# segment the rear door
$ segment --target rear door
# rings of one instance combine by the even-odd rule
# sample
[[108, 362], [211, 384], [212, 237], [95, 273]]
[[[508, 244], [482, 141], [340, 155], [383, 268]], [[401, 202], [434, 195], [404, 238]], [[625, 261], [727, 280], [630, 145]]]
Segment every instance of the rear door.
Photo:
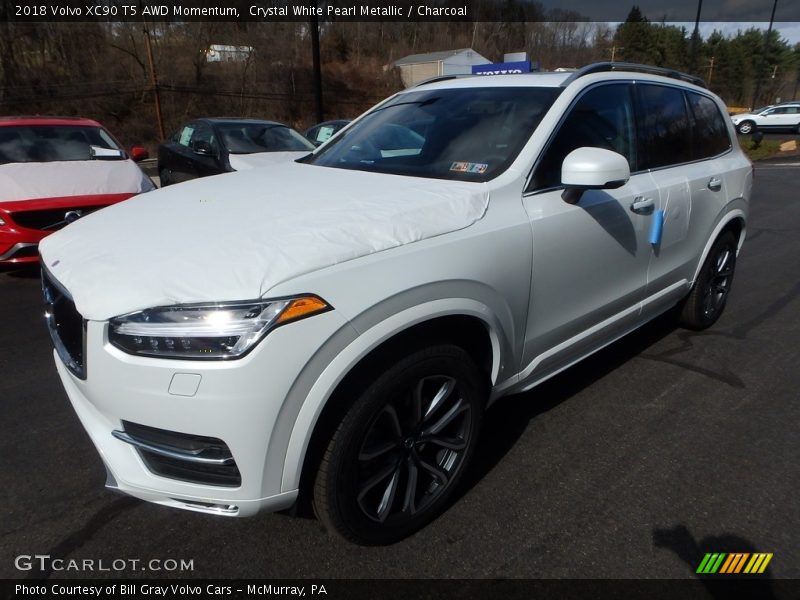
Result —
[[730, 153], [732, 146], [725, 121], [715, 101], [709, 96], [679, 87], [662, 84], [642, 83], [637, 86], [640, 114], [639, 143], [642, 165], [649, 169], [660, 191], [658, 207], [653, 219], [661, 219], [663, 223], [652, 244], [653, 252], [648, 271], [647, 297], [651, 300], [645, 306], [645, 311], [657, 312], [673, 304], [686, 293], [687, 285], [692, 279], [701, 254], [727, 198], [725, 155]]

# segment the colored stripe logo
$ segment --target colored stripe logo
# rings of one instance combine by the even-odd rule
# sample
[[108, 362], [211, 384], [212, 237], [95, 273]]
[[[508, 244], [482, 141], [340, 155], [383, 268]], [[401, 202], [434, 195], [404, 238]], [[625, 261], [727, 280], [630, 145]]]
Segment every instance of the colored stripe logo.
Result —
[[763, 574], [772, 558], [774, 553], [706, 553], [696, 571], [699, 574]]

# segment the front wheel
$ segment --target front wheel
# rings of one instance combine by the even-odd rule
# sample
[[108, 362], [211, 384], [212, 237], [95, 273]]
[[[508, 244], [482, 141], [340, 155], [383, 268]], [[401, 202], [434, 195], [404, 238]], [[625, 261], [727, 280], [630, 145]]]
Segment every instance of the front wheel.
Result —
[[717, 239], [707, 257], [691, 291], [684, 302], [681, 312], [680, 321], [681, 325], [690, 329], [701, 330], [709, 327], [715, 323], [723, 312], [732, 285], [736, 263], [737, 240], [732, 232], [726, 232]]
[[737, 128], [739, 133], [745, 135], [752, 133], [755, 129], [755, 123], [752, 121], [744, 121], [737, 126]]
[[428, 347], [412, 354], [393, 365], [364, 390], [347, 413], [330, 441], [317, 473], [314, 488], [314, 508], [318, 517], [328, 529], [353, 542], [368, 545], [381, 545], [396, 542], [415, 532], [435, 517], [445, 506], [457, 485], [470, 459], [477, 441], [487, 390], [478, 368], [467, 353], [459, 347], [447, 344]]

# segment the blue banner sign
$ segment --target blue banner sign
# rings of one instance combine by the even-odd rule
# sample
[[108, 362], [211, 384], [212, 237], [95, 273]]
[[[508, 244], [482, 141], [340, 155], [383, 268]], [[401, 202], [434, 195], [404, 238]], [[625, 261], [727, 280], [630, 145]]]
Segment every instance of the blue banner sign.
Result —
[[485, 75], [494, 75], [505, 74], [524, 73], [531, 72], [531, 61], [517, 61], [519, 62], [498, 63], [475, 65], [472, 66], [472, 74]]

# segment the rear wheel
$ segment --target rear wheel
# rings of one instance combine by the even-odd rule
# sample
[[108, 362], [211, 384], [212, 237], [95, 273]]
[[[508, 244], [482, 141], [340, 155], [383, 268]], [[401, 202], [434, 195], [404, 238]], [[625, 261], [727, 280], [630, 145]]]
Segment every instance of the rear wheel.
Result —
[[456, 487], [474, 451], [485, 401], [486, 389], [477, 367], [465, 351], [454, 345], [436, 345], [416, 352], [394, 364], [364, 390], [347, 413], [329, 443], [315, 480], [314, 493], [315, 512], [326, 528], [353, 542], [369, 545], [389, 544], [404, 538], [421, 528], [442, 510]]
[[736, 262], [737, 239], [732, 232], [726, 232], [719, 237], [712, 247], [690, 293], [684, 302], [681, 312], [680, 324], [688, 328], [698, 330], [704, 329], [714, 324], [722, 314], [732, 285]]
[[159, 179], [160, 187], [166, 187], [172, 183], [171, 178], [171, 172], [167, 169], [163, 169], [159, 171]]

